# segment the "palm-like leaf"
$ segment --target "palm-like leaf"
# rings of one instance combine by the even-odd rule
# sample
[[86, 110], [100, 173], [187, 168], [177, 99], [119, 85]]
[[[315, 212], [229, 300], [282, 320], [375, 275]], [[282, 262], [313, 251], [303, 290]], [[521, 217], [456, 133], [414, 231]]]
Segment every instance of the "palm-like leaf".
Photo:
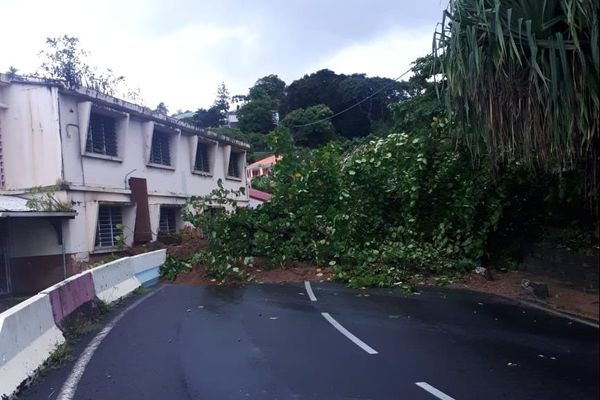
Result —
[[598, 20], [599, 2], [595, 0], [451, 0], [434, 39], [434, 51], [438, 58], [440, 70], [447, 80], [447, 103], [452, 114], [466, 128], [456, 130], [477, 156], [485, 150], [494, 162], [512, 160], [552, 170], [584, 166], [592, 188], [597, 186], [597, 157], [599, 117], [598, 75], [600, 68], [598, 49]]

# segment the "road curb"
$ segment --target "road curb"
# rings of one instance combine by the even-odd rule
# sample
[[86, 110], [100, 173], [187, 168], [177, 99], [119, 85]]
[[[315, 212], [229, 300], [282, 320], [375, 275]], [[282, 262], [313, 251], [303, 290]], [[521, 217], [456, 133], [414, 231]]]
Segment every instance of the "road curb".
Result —
[[521, 300], [512, 299], [518, 304], [539, 310], [576, 322], [599, 329], [600, 327], [598, 321], [591, 319], [579, 314], [562, 311], [550, 307], [543, 303], [539, 303], [531, 301]]
[[560, 317], [589, 326], [600, 329], [599, 321], [590, 318], [581, 314], [559, 310], [551, 307], [546, 303], [541, 301], [527, 300], [519, 299], [495, 293], [478, 290], [466, 287], [458, 287], [448, 286], [447, 289], [452, 290], [459, 290], [498, 298], [513, 304], [533, 308]]

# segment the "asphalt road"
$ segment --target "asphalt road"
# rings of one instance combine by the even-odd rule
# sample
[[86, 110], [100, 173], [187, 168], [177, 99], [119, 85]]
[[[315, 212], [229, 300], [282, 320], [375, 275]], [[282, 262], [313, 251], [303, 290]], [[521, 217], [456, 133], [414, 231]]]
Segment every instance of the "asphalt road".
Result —
[[[19, 397], [25, 399], [57, 399], [68, 380], [75, 399], [261, 399], [382, 399], [397, 400], [592, 399], [599, 399], [599, 334], [597, 329], [488, 296], [458, 290], [430, 289], [411, 295], [392, 290], [356, 291], [332, 284], [312, 285], [316, 301], [311, 301], [304, 285], [252, 285], [241, 287], [165, 286], [157, 289], [118, 320], [100, 343], [92, 334], [76, 345], [75, 352], [81, 358], [95, 342], [97, 349], [73, 385], [74, 362], [48, 374]], [[126, 307], [120, 307], [108, 320], [118, 318]]]

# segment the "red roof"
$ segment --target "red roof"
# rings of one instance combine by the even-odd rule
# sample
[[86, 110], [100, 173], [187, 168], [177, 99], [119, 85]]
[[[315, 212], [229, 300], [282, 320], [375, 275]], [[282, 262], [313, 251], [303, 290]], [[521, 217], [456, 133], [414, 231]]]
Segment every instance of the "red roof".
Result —
[[265, 201], [270, 201], [271, 197], [272, 197], [271, 194], [252, 188], [249, 188], [248, 193], [250, 198], [252, 198], [256, 200]]
[[270, 166], [274, 164], [281, 159], [281, 156], [278, 156], [272, 155], [257, 161], [249, 165], [248, 164], [248, 168], [259, 167]]

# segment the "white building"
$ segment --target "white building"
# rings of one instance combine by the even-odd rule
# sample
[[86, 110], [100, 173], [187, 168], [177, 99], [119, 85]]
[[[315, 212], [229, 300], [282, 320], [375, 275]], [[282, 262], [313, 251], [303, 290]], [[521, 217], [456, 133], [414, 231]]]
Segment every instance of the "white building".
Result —
[[234, 128], [238, 126], [239, 125], [239, 121], [237, 115], [237, 111], [228, 111], [227, 114], [227, 120], [226, 125], [231, 128]]
[[[246, 144], [193, 126], [150, 110], [86, 88], [67, 89], [59, 82], [0, 75], [0, 292], [22, 293], [35, 291], [78, 271], [79, 262], [87, 260], [89, 255], [114, 251], [123, 237], [125, 246], [155, 240], [159, 232], [173, 232], [183, 225], [179, 208], [191, 195], [206, 195], [214, 189], [220, 178], [225, 188], [236, 190], [246, 186], [245, 161]], [[10, 198], [30, 198], [30, 188], [55, 188], [54, 198], [73, 210], [31, 209], [20, 203], [12, 210]], [[237, 200], [244, 204], [248, 202], [247, 195]]]

